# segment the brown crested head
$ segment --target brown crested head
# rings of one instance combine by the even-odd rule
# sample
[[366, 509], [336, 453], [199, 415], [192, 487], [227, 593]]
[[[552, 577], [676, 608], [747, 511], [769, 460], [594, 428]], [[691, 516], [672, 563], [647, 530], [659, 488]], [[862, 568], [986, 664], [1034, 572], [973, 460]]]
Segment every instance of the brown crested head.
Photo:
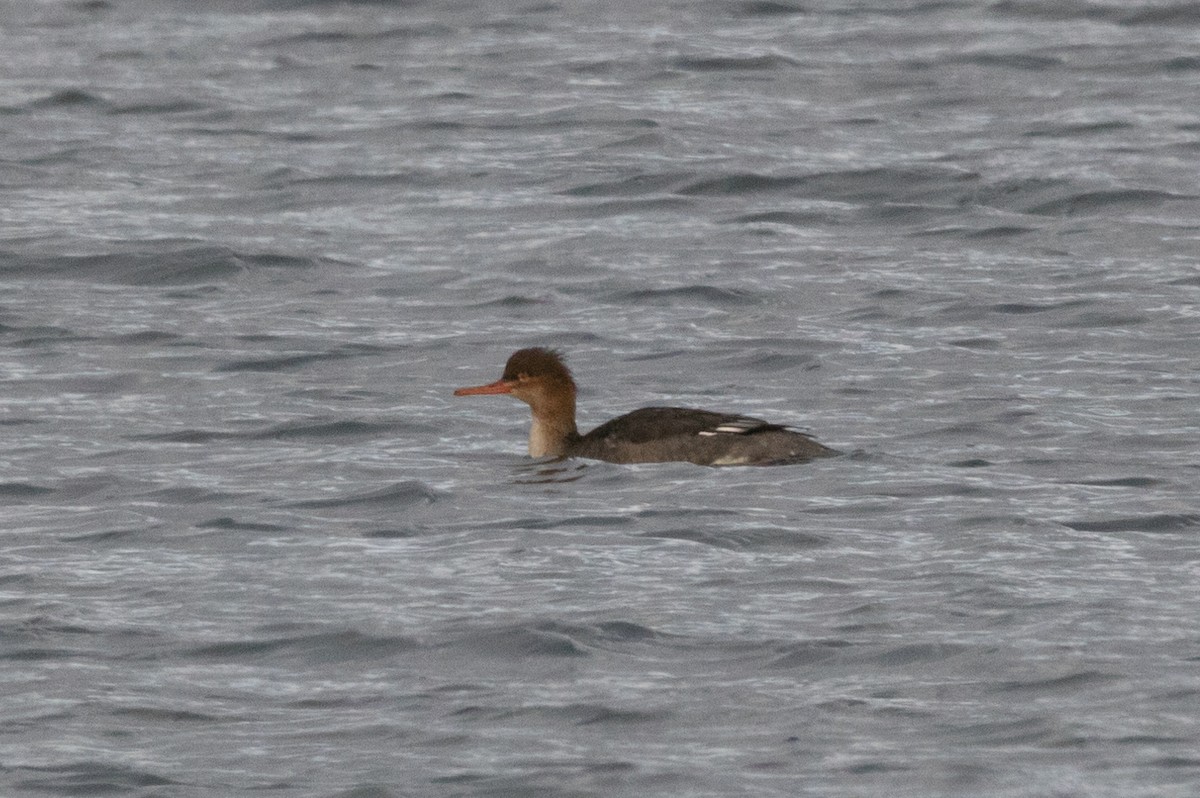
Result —
[[576, 388], [570, 372], [559, 353], [549, 349], [537, 347], [522, 349], [512, 354], [507, 361], [501, 378], [492, 383], [473, 387], [460, 388], [454, 391], [455, 396], [507, 394], [529, 405], [534, 420], [530, 428], [529, 454], [536, 457], [565, 455], [571, 442], [578, 439], [575, 417]]
[[515, 352], [508, 360], [501, 378], [491, 384], [457, 389], [454, 393], [458, 396], [488, 394], [511, 394], [536, 407], [544, 406], [551, 397], [566, 397], [574, 401], [575, 385], [570, 372], [557, 352], [543, 348], [527, 348]]
[[558, 352], [547, 348], [536, 347], [519, 350], [511, 355], [506, 363], [502, 378], [506, 381], [515, 381], [523, 378], [547, 378], [574, 384], [571, 373]]

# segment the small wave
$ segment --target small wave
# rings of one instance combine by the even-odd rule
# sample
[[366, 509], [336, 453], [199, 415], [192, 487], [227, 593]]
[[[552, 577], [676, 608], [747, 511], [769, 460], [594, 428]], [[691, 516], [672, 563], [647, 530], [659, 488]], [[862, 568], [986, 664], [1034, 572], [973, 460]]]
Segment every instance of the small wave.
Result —
[[1072, 673], [1055, 676], [1013, 680], [1001, 682], [994, 688], [999, 692], [1014, 693], [1046, 693], [1073, 692], [1079, 688], [1119, 678], [1114, 675], [1092, 670], [1081, 670]]
[[132, 791], [140, 792], [145, 788], [171, 786], [179, 783], [147, 770], [93, 761], [86, 761], [43, 767], [19, 766], [6, 770], [13, 776], [28, 771], [38, 775], [14, 779], [13, 784], [17, 788], [34, 790], [40, 793], [62, 795], [89, 795], [128, 794]]
[[264, 440], [319, 439], [346, 439], [372, 437], [402, 431], [412, 431], [417, 425], [397, 423], [393, 424], [364, 422], [355, 420], [341, 420], [331, 421], [318, 420], [289, 422], [248, 436], [253, 439]]
[[288, 47], [306, 44], [337, 44], [348, 43], [352, 44], [373, 41], [404, 41], [423, 38], [446, 36], [454, 32], [455, 28], [439, 23], [427, 23], [429, 24], [392, 27], [381, 30], [373, 29], [358, 31], [337, 30], [321, 31], [311, 31], [274, 38], [261, 42], [262, 46], [271, 47], [275, 46]]
[[529, 657], [586, 657], [593, 651], [626, 651], [632, 646], [655, 645], [670, 637], [632, 621], [615, 620], [591, 624], [572, 624], [555, 621], [509, 626], [496, 629], [484, 629], [474, 630], [457, 638], [451, 645], [467, 647], [476, 652], [505, 659], [523, 659]]
[[608, 724], [622, 725], [664, 720], [669, 717], [668, 711], [625, 708], [592, 703], [573, 703], [561, 705], [526, 704], [519, 706], [488, 706], [470, 705], [459, 709], [453, 714], [459, 718], [495, 720], [501, 718], [511, 722], [513, 718], [528, 717], [539, 717], [581, 726]]
[[1040, 522], [1017, 514], [1007, 513], [988, 514], [964, 516], [959, 521], [963, 528], [969, 529], [980, 528], [990, 528], [1009, 529], [1027, 527], [1041, 527]]
[[996, 13], [1022, 17], [1038, 20], [1063, 21], [1075, 20], [1116, 21], [1119, 17], [1120, 9], [1114, 6], [1106, 6], [1075, 0], [1002, 0], [990, 6], [989, 10]]
[[1020, 178], [999, 181], [974, 187], [968, 200], [980, 206], [1008, 211], [1026, 212], [1028, 208], [1060, 199], [1078, 192], [1078, 187], [1069, 180], [1058, 178]]
[[676, 190], [676, 193], [684, 195], [719, 196], [733, 196], [747, 194], [784, 191], [792, 189], [804, 184], [806, 178], [799, 176], [774, 177], [755, 173], [740, 173], [732, 175], [695, 181]]
[[1166, 480], [1149, 477], [1123, 477], [1123, 478], [1071, 481], [1064, 483], [1100, 487], [1116, 487], [1145, 488], [1160, 487], [1169, 484]]
[[1151, 317], [1146, 314], [1138, 314], [1097, 311], [1076, 313], [1059, 324], [1064, 327], [1087, 329], [1120, 329], [1145, 324], [1151, 321]]
[[1196, 199], [1196, 196], [1176, 194], [1162, 191], [1142, 189], [1119, 189], [1082, 192], [1029, 207], [1026, 211], [1032, 214], [1054, 216], [1071, 216], [1092, 213], [1108, 209], [1143, 208], [1155, 207], [1164, 203], [1177, 200]]
[[810, 175], [807, 180], [812, 196], [820, 199], [867, 202], [877, 205], [894, 204], [898, 205], [921, 204], [931, 201], [942, 203], [956, 200], [966, 185], [973, 189], [980, 179], [979, 173], [961, 169], [926, 166], [906, 167], [898, 166], [834, 171]]
[[1029, 234], [1037, 232], [1037, 228], [1011, 225], [999, 225], [980, 229], [971, 230], [964, 233], [964, 237], [970, 239], [982, 240], [1006, 238]]
[[17, 500], [32, 499], [55, 492], [54, 489], [23, 482], [0, 483], [0, 498], [12, 501]]
[[1126, 130], [1134, 128], [1131, 123], [1117, 120], [1079, 124], [1048, 125], [1027, 131], [1022, 135], [1029, 137], [1067, 138]]
[[409, 480], [370, 491], [327, 499], [316, 499], [290, 503], [288, 507], [313, 509], [346, 507], [368, 505], [380, 505], [398, 508], [409, 507], [420, 504], [430, 504], [440, 499], [442, 494], [418, 480]]
[[696, 303], [719, 306], [745, 306], [761, 304], [763, 298], [752, 292], [741, 289], [730, 289], [707, 285], [692, 285], [658, 289], [646, 289], [617, 292], [609, 297], [610, 301], [623, 304], [663, 304]]
[[849, 641], [824, 639], [800, 641], [781, 647], [767, 666], [774, 668], [787, 668], [804, 667], [822, 663], [842, 657], [853, 644]]
[[113, 716], [126, 717], [139, 721], [154, 723], [161, 722], [171, 723], [202, 722], [216, 721], [220, 720], [220, 716], [206, 713], [201, 713], [185, 710], [165, 709], [157, 707], [140, 706], [122, 707], [111, 710]]
[[[185, 653], [194, 658], [245, 661], [250, 660], [279, 659], [321, 663], [338, 662], [390, 657], [420, 648], [419, 644], [407, 637], [395, 636], [378, 637], [353, 630], [341, 630], [215, 642], [192, 648]], [[270, 634], [272, 630], [264, 629], [264, 634]]]
[[[580, 527], [585, 528], [601, 528], [610, 529], [617, 526], [626, 526], [632, 523], [628, 517], [616, 513], [612, 514], [581, 514], [568, 517], [547, 517], [543, 516], [508, 518], [498, 521], [475, 525], [482, 529], [529, 529], [536, 530]], [[541, 474], [547, 467], [545, 463], [521, 463], [517, 468], [522, 472], [535, 467], [541, 479], [521, 479], [518, 484], [528, 484], [559, 483], [577, 481], [580, 477], [551, 479], [546, 478], [561, 474], [562, 469], [551, 463], [552, 474]], [[566, 473], [573, 474], [580, 469], [574, 469]]]
[[807, 8], [796, 3], [782, 2], [778, 0], [750, 0], [739, 4], [733, 9], [734, 16], [747, 17], [773, 17], [799, 15], [809, 13]]
[[164, 504], [192, 505], [227, 500], [237, 495], [232, 493], [219, 491], [215, 491], [193, 486], [162, 488], [143, 494], [143, 498]]
[[202, 444], [224, 439], [235, 437], [234, 433], [213, 430], [195, 429], [186, 429], [163, 433], [151, 433], [125, 436], [127, 440], [143, 442], [193, 444]]
[[594, 704], [574, 704], [559, 710], [565, 713], [579, 725], [614, 724], [623, 725], [633, 723], [639, 723], [663, 720], [669, 717], [670, 713], [665, 710], [654, 710], [623, 708]]
[[987, 311], [1011, 315], [1024, 315], [1056, 311], [1075, 307], [1086, 306], [1093, 303], [1088, 300], [1069, 300], [1064, 302], [1048, 303], [1011, 302], [993, 304], [986, 307]]
[[948, 63], [955, 64], [970, 64], [979, 66], [994, 67], [1034, 71], [1042, 71], [1061, 66], [1065, 63], [1061, 58], [1027, 53], [1012, 53], [980, 52], [962, 55], [956, 55], [944, 60]]
[[662, 635], [650, 628], [633, 622], [623, 621], [609, 621], [597, 624], [595, 628], [605, 639], [622, 642], [636, 640], [640, 641], [660, 638]]
[[774, 224], [786, 226], [807, 228], [814, 225], [835, 223], [831, 213], [791, 211], [768, 211], [742, 215], [726, 220], [730, 223], [743, 224]]
[[328, 351], [239, 359], [218, 365], [213, 370], [219, 373], [248, 371], [259, 372], [285, 371], [309, 365], [316, 362], [347, 359], [377, 354], [383, 350], [379, 347], [361, 344], [339, 346]]
[[215, 367], [214, 372], [267, 372], [284, 371], [309, 365], [313, 363], [337, 358], [336, 354], [325, 352], [309, 353], [261, 358], [251, 358], [235, 360]]
[[1119, 20], [1121, 24], [1130, 26], [1147, 25], [1193, 26], [1200, 25], [1200, 5], [1193, 2], [1188, 2], [1141, 9], [1123, 14]]
[[827, 546], [830, 541], [824, 537], [803, 532], [795, 529], [779, 527], [732, 528], [719, 526], [710, 528], [683, 527], [644, 533], [639, 537], [682, 540], [722, 549], [740, 551], [771, 549], [799, 550]]
[[530, 132], [576, 130], [596, 131], [610, 129], [621, 131], [629, 129], [657, 128], [661, 124], [652, 119], [641, 117], [626, 117], [600, 112], [593, 115], [581, 116], [577, 111], [553, 110], [545, 112], [520, 115], [515, 118], [507, 116], [461, 125], [466, 128], [490, 131], [515, 131]]
[[348, 31], [308, 31], [302, 33], [289, 35], [264, 41], [260, 44], [264, 46], [289, 46], [297, 44], [315, 43], [319, 44], [347, 42], [362, 38], [362, 34]]
[[869, 203], [872, 207], [913, 206], [923, 209], [936, 205], [960, 201], [965, 183], [973, 189], [980, 176], [976, 173], [957, 169], [926, 167], [890, 167], [884, 168], [853, 169], [798, 175], [773, 176], [749, 172], [697, 180], [677, 189], [676, 193], [688, 196], [733, 196], [778, 193], [824, 201]]
[[517, 294], [509, 294], [471, 303], [460, 303], [448, 304], [446, 308], [453, 308], [459, 311], [463, 308], [519, 308], [545, 306], [550, 300], [544, 296], [533, 296]]
[[281, 532], [288, 531], [289, 527], [273, 524], [240, 521], [228, 516], [223, 516], [197, 523], [196, 527], [200, 529], [211, 529], [242, 532]]
[[819, 358], [809, 352], [783, 352], [768, 348], [749, 349], [744, 353], [736, 353], [729, 357], [718, 358], [715, 362], [722, 363], [731, 363], [738, 371], [749, 368], [759, 372], [772, 373], [795, 369], [808, 370], [819, 368], [821, 363]]
[[1175, 532], [1200, 526], [1200, 514], [1150, 514], [1145, 515], [1090, 521], [1079, 520], [1063, 522], [1065, 526], [1078, 531], [1097, 532], [1147, 532], [1152, 533]]
[[603, 144], [597, 149], [606, 150], [633, 149], [641, 150], [646, 149], [658, 149], [663, 147], [667, 141], [666, 137], [659, 133], [643, 133]]
[[397, 527], [367, 530], [361, 534], [365, 539], [383, 540], [395, 540], [415, 538], [425, 534], [425, 530], [421, 527], [415, 526]]
[[756, 71], [776, 69], [782, 67], [793, 66], [797, 63], [791, 59], [774, 54], [749, 56], [714, 56], [700, 57], [682, 56], [671, 60], [671, 67], [687, 71], [702, 72], [746, 71], [751, 70]]
[[46, 97], [31, 101], [30, 106], [34, 108], [71, 107], [85, 106], [92, 107], [106, 106], [106, 101], [100, 96], [79, 88], [72, 88], [57, 91]]
[[618, 200], [590, 204], [581, 207], [578, 214], [585, 217], [598, 218], [620, 216], [638, 216], [663, 211], [677, 212], [686, 210], [692, 207], [691, 201], [676, 197], [657, 198], [630, 200]]
[[479, 654], [506, 659], [521, 659], [529, 657], [581, 657], [589, 655], [587, 650], [573, 639], [568, 628], [553, 623], [533, 626], [518, 626], [497, 630], [474, 632], [458, 641], [458, 645], [468, 647]]
[[946, 208], [939, 205], [928, 205], [913, 203], [904, 203], [885, 202], [871, 205], [863, 215], [867, 218], [887, 223], [904, 224], [915, 224], [937, 220], [944, 218], [946, 213]]
[[346, 188], [355, 191], [378, 189], [392, 190], [405, 187], [434, 187], [442, 185], [445, 177], [421, 170], [408, 170], [400, 172], [370, 173], [353, 173], [333, 175], [307, 176], [290, 176], [282, 180], [278, 174], [272, 175], [268, 181], [264, 181], [263, 188], [281, 188], [286, 186]]
[[886, 647], [868, 656], [867, 661], [888, 667], [899, 667], [917, 664], [942, 662], [952, 657], [972, 650], [972, 646], [936, 642], [932, 643], [913, 643]]
[[777, 649], [768, 667], [779, 668], [807, 667], [827, 663], [836, 663], [840, 668], [852, 663], [888, 667], [907, 667], [917, 664], [938, 663], [972, 650], [970, 646], [937, 642], [908, 643], [892, 646], [859, 644], [840, 639], [817, 639], [792, 643]]
[[968, 744], [988, 746], [1023, 746], [1038, 745], [1060, 738], [1060, 729], [1049, 716], [1040, 716], [1034, 717], [1000, 721], [982, 720], [963, 725], [955, 725], [950, 729], [956, 740]]
[[426, 98], [440, 102], [459, 102], [472, 100], [476, 99], [477, 95], [469, 92], [457, 90], [445, 91], [430, 95]]
[[1158, 68], [1165, 71], [1193, 71], [1200, 70], [1200, 57], [1194, 56], [1180, 56], [1164, 60], [1156, 64]]
[[46, 381], [54, 386], [56, 391], [61, 394], [76, 394], [121, 395], [136, 392], [144, 379], [144, 375], [127, 372], [106, 375], [69, 376]]
[[579, 197], [630, 197], [669, 191], [694, 178], [694, 174], [681, 172], [641, 174], [619, 180], [579, 185], [562, 191], [563, 195]]
[[986, 468], [995, 465], [994, 462], [981, 458], [969, 458], [967, 459], [951, 461], [945, 465], [956, 468]]
[[1005, 342], [1000, 338], [981, 337], [956, 339], [945, 342], [950, 345], [962, 348], [984, 351], [995, 351], [1001, 349]]
[[177, 342], [183, 340], [183, 336], [175, 333], [155, 330], [145, 330], [137, 332], [115, 335], [105, 340], [118, 345], [152, 345], [171, 342]]
[[7, 278], [43, 278], [147, 286], [167, 286], [190, 285], [225, 281], [245, 273], [265, 269], [302, 269], [345, 264], [324, 258], [295, 256], [278, 253], [240, 253], [225, 247], [178, 241], [129, 242], [128, 251], [83, 255], [26, 255], [10, 252], [0, 253], [0, 276]]
[[68, 542], [93, 544], [98, 543], [120, 542], [124, 543], [142, 538], [150, 531], [145, 527], [137, 527], [139, 528], [111, 529], [72, 535], [62, 537], [61, 540]]
[[138, 114], [159, 115], [189, 113], [208, 111], [209, 107], [196, 101], [184, 99], [177, 99], [119, 105], [112, 107], [108, 112], [113, 115], [134, 115]]
[[1071, 180], [1052, 178], [1034, 178], [1004, 181], [976, 188], [965, 200], [986, 207], [1040, 216], [1063, 217], [1085, 215], [1107, 211], [1127, 212], [1131, 210], [1156, 208], [1164, 203], [1198, 199], [1197, 195], [1179, 194], [1157, 190], [1130, 188], [1106, 189], [1086, 188]]

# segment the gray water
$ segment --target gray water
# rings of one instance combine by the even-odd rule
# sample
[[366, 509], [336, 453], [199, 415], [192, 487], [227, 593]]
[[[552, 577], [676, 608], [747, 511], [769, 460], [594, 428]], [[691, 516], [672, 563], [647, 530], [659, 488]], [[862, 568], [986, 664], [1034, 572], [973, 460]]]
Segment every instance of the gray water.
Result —
[[[1194, 3], [994, 2], [196, 2], [8, 0], [0, 11], [0, 502], [0, 794], [180, 796], [1188, 796], [1200, 794], [1200, 577], [1196, 342], [1200, 333], [1200, 11]], [[509, 352], [531, 344], [562, 348], [579, 378], [582, 429], [645, 404], [674, 404], [748, 413], [804, 428], [845, 456], [771, 469], [528, 461], [526, 407], [505, 397], [452, 398], [453, 388], [495, 380]]]

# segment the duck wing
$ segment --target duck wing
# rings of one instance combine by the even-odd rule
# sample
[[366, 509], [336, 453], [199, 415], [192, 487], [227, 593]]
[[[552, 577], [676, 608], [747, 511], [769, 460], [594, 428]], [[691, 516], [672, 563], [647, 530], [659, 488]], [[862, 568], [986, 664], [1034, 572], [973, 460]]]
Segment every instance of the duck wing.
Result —
[[785, 430], [785, 426], [748, 416], [685, 408], [665, 407], [647, 407], [626, 414], [601, 425], [584, 436], [585, 440], [597, 442], [622, 440], [635, 444], [645, 443], [668, 438], [697, 436], [707, 438], [726, 436], [746, 436], [773, 430]]

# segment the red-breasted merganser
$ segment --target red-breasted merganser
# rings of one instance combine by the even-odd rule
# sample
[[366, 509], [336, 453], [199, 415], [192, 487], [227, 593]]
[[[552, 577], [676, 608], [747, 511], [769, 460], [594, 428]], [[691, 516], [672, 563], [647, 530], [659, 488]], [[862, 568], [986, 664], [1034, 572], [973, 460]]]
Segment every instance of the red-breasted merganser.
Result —
[[575, 413], [576, 387], [571, 373], [557, 352], [542, 348], [529, 348], [516, 351], [507, 361], [502, 377], [491, 384], [457, 389], [453, 395], [510, 394], [530, 405], [533, 416], [528, 448], [530, 456], [580, 457], [619, 463], [642, 463], [681, 461], [704, 465], [775, 465], [799, 463], [837, 453], [802, 433], [752, 417], [700, 410], [669, 407], [645, 407], [607, 422], [583, 436], [577, 432]]

